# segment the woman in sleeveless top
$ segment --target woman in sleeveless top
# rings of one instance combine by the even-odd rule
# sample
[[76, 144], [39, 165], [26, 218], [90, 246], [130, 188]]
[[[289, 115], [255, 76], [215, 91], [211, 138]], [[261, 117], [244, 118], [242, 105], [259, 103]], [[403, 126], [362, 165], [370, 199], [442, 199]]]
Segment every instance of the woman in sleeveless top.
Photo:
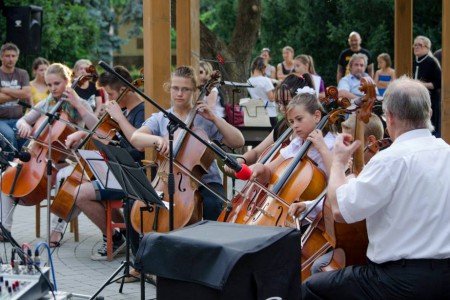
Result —
[[271, 79], [271, 80], [274, 85], [278, 84], [278, 82], [276, 79], [276, 68], [272, 65], [269, 63], [272, 57], [271, 54], [271, 50], [268, 48], [263, 48], [260, 53], [260, 56], [265, 59], [264, 60], [266, 65], [265, 76]]
[[282, 51], [283, 55], [283, 62], [282, 62], [277, 65], [277, 78], [280, 82], [281, 81], [289, 74], [294, 72], [294, 49], [289, 46], [285, 46]]
[[46, 59], [39, 57], [33, 61], [32, 67], [32, 71], [35, 77], [30, 83], [31, 96], [30, 103], [31, 105], [35, 105], [44, 99], [48, 97], [49, 93], [47, 86], [45, 82], [45, 73], [47, 69], [50, 64]]
[[378, 89], [380, 96], [383, 96], [386, 89], [389, 83], [396, 79], [395, 70], [391, 68], [391, 59], [388, 53], [381, 53], [377, 58], [378, 68], [379, 68], [376, 72], [374, 78], [374, 80]]

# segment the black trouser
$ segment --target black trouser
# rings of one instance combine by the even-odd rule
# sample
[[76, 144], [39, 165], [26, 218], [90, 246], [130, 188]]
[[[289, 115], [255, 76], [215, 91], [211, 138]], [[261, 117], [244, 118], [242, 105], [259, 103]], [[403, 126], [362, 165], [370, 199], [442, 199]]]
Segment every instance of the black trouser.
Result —
[[393, 299], [397, 300], [402, 299], [450, 299], [450, 259], [437, 260], [429, 259], [420, 259], [418, 260], [402, 260], [380, 264], [370, 263], [366, 266], [351, 266], [338, 271], [318, 273], [307, 279], [302, 285], [302, 300], [315, 299], [389, 299]]

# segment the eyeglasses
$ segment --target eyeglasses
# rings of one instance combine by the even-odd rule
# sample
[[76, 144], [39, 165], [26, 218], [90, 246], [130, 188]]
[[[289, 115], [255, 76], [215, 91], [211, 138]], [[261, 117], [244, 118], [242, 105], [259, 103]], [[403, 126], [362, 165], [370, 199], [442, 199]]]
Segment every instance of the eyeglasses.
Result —
[[171, 90], [176, 93], [180, 92], [184, 94], [184, 93], [191, 92], [192, 90], [191, 88], [183, 87], [171, 86], [173, 87], [170, 87]]
[[416, 47], [420, 48], [424, 47], [424, 45], [420, 43], [416, 43], [418, 44], [414, 44], [413, 47]]

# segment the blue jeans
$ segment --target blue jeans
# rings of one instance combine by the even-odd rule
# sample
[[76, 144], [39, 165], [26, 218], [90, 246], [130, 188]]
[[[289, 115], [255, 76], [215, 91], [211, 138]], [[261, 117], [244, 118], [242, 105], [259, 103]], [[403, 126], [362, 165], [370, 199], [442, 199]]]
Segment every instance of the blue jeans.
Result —
[[[19, 145], [18, 146], [18, 141], [16, 137], [16, 130], [17, 132], [16, 125], [18, 119], [1, 119], [0, 122], [0, 133], [17, 149]], [[4, 150], [8, 151], [12, 151], [14, 149], [10, 149], [10, 148], [6, 143]]]

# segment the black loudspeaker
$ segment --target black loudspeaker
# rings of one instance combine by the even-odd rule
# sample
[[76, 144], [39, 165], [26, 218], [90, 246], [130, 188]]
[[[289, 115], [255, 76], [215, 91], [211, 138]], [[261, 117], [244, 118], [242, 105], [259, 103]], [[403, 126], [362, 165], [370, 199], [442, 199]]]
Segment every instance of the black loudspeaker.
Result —
[[31, 6], [18, 6], [6, 7], [7, 33], [6, 41], [16, 44], [22, 53], [27, 54], [39, 55], [41, 51], [42, 22], [43, 14], [42, 7], [30, 5]]
[[181, 299], [188, 300], [206, 299], [210, 300], [241, 299], [286, 299], [291, 300], [300, 299], [300, 231], [286, 228], [262, 226], [253, 226], [206, 221], [166, 234], [153, 233], [146, 235], [142, 240], [136, 256], [135, 267], [140, 271], [157, 275], [157, 300]]

